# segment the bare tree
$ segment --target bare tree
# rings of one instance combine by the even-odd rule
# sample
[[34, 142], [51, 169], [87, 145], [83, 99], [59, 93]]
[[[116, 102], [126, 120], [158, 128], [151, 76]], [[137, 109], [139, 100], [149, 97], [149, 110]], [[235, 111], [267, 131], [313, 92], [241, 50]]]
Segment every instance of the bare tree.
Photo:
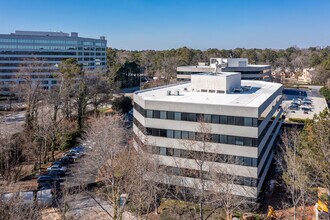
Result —
[[[198, 218], [202, 220], [208, 219], [219, 209], [225, 210], [226, 215], [226, 219], [231, 219], [234, 212], [242, 209], [249, 202], [248, 197], [251, 196], [250, 192], [243, 186], [236, 185], [239, 179], [239, 177], [235, 175], [235, 169], [226, 165], [229, 163], [237, 163], [234, 156], [221, 157], [221, 155], [217, 153], [212, 153], [212, 148], [211, 143], [213, 138], [211, 126], [202, 118], [200, 118], [195, 140], [184, 140], [179, 142], [186, 148], [186, 156], [193, 161], [191, 167], [197, 168], [197, 173], [192, 170], [181, 169], [180, 173], [184, 176], [192, 177], [197, 181], [194, 181], [193, 190], [195, 197], [192, 201], [197, 201], [199, 205], [198, 214]], [[243, 196], [237, 196], [239, 195], [245, 195]]]
[[313, 186], [317, 183], [317, 179], [311, 178], [310, 171], [304, 163], [303, 161], [310, 160], [311, 157], [308, 158], [304, 157], [299, 153], [301, 148], [302, 141], [300, 132], [296, 130], [286, 130], [283, 134], [282, 139], [282, 143], [281, 148], [282, 154], [277, 159], [283, 171], [283, 179], [285, 183], [287, 191], [290, 197], [291, 202], [294, 208], [294, 219], [298, 218], [297, 217], [297, 207], [300, 206], [303, 208], [300, 213], [300, 216], [303, 217], [304, 213], [304, 208], [308, 201], [310, 195], [310, 191]]
[[124, 166], [117, 162], [118, 155], [127, 148], [124, 140], [125, 132], [122, 122], [121, 116], [117, 115], [112, 115], [110, 116], [104, 116], [93, 119], [87, 132], [86, 139], [93, 143], [92, 149], [90, 151], [90, 161], [87, 163], [94, 168], [91, 172], [98, 172], [99, 178], [103, 180], [106, 186], [103, 196], [105, 196], [111, 204], [113, 208], [112, 213], [108, 213], [112, 219], [120, 219], [123, 212], [123, 207], [120, 207], [118, 202], [120, 198], [121, 193], [123, 193], [123, 187], [121, 180], [124, 170]]
[[99, 107], [103, 104], [105, 104], [110, 103], [109, 102], [112, 97], [112, 95], [117, 89], [115, 85], [110, 83], [108, 78], [105, 73], [106, 73], [106, 70], [102, 69], [94, 69], [96, 70], [86, 72], [87, 82], [88, 103], [92, 105], [94, 109], [94, 112], [95, 116], [99, 116]]

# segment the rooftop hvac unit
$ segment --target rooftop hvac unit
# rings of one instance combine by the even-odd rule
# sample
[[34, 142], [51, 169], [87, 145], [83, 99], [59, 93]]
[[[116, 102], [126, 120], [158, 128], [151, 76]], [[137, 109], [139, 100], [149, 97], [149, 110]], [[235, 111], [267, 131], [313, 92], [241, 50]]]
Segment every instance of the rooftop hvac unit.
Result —
[[180, 92], [179, 91], [175, 91], [176, 96], [179, 96], [180, 94]]
[[171, 91], [169, 90], [167, 90], [167, 95], [170, 96], [171, 95]]

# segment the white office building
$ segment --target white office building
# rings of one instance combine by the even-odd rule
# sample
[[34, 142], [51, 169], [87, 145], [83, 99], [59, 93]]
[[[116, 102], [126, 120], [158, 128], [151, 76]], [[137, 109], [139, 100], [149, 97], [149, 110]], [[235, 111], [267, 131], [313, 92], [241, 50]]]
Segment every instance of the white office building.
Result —
[[183, 66], [177, 67], [177, 80], [189, 80], [193, 74], [212, 72], [214, 73], [225, 72], [237, 72], [241, 73], [242, 80], [257, 80], [270, 81], [271, 73], [271, 65], [255, 65], [249, 64], [247, 58], [210, 58], [210, 64], [203, 62], [198, 63], [198, 65], [192, 66]]
[[[133, 128], [136, 148], [156, 159], [161, 166], [166, 167], [166, 178], [161, 178], [156, 181], [166, 184], [190, 188], [195, 188], [199, 180], [190, 173], [198, 173], [198, 167], [194, 159], [190, 157], [191, 153], [196, 156], [203, 151], [212, 158], [220, 158], [205, 162], [205, 173], [209, 167], [221, 173], [223, 169], [229, 170], [229, 174], [235, 176], [235, 181], [232, 185], [235, 189], [232, 193], [238, 196], [243, 196], [256, 199], [263, 189], [263, 185], [274, 156], [274, 149], [273, 144], [281, 126], [282, 112], [280, 106], [282, 99], [282, 84], [260, 81], [241, 80], [241, 73], [219, 72], [221, 73], [197, 74], [191, 75], [191, 82], [185, 82], [178, 84], [139, 91], [134, 94], [134, 124]], [[208, 126], [211, 138], [207, 140], [207, 148], [202, 150], [199, 146], [200, 122], [201, 117]], [[193, 141], [196, 145], [192, 144], [187, 148], [184, 140]]]

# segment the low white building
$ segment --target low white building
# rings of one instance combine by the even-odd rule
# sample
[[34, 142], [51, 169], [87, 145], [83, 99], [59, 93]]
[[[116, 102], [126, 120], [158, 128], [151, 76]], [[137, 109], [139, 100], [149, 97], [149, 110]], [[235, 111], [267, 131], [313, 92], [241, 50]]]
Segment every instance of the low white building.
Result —
[[[274, 155], [273, 144], [281, 126], [282, 110], [280, 106], [282, 99], [282, 84], [260, 81], [241, 80], [240, 73], [220, 72], [222, 73], [196, 74], [191, 76], [191, 81], [178, 84], [139, 91], [134, 94], [134, 124], [133, 129], [135, 136], [135, 146], [157, 160], [160, 165], [167, 168], [166, 178], [161, 178], [156, 181], [168, 184], [191, 188], [196, 188], [199, 179], [190, 174], [198, 172], [195, 159], [188, 156], [192, 154], [197, 155], [203, 152], [210, 156], [213, 160], [206, 161], [205, 172], [209, 171], [210, 167], [221, 174], [224, 169], [229, 170], [229, 175], [235, 176], [234, 190], [232, 194], [256, 199], [261, 191]], [[210, 137], [207, 141], [206, 149], [201, 149], [199, 144], [201, 117], [209, 128]], [[185, 140], [195, 143], [186, 148]]]
[[271, 65], [255, 65], [249, 64], [247, 58], [210, 58], [210, 65], [204, 62], [198, 63], [198, 65], [192, 66], [183, 66], [177, 67], [177, 80], [189, 80], [193, 74], [212, 72], [214, 73], [225, 72], [240, 72], [242, 79], [251, 80], [257, 80], [270, 81], [271, 73]]

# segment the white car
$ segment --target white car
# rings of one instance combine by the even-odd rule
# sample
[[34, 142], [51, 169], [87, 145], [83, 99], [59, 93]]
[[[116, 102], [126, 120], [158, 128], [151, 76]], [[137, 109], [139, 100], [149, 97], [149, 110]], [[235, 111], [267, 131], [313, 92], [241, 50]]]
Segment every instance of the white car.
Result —
[[48, 171], [55, 170], [60, 170], [66, 172], [67, 171], [67, 167], [66, 166], [62, 166], [58, 164], [56, 164], [52, 165], [52, 166], [47, 168]]

